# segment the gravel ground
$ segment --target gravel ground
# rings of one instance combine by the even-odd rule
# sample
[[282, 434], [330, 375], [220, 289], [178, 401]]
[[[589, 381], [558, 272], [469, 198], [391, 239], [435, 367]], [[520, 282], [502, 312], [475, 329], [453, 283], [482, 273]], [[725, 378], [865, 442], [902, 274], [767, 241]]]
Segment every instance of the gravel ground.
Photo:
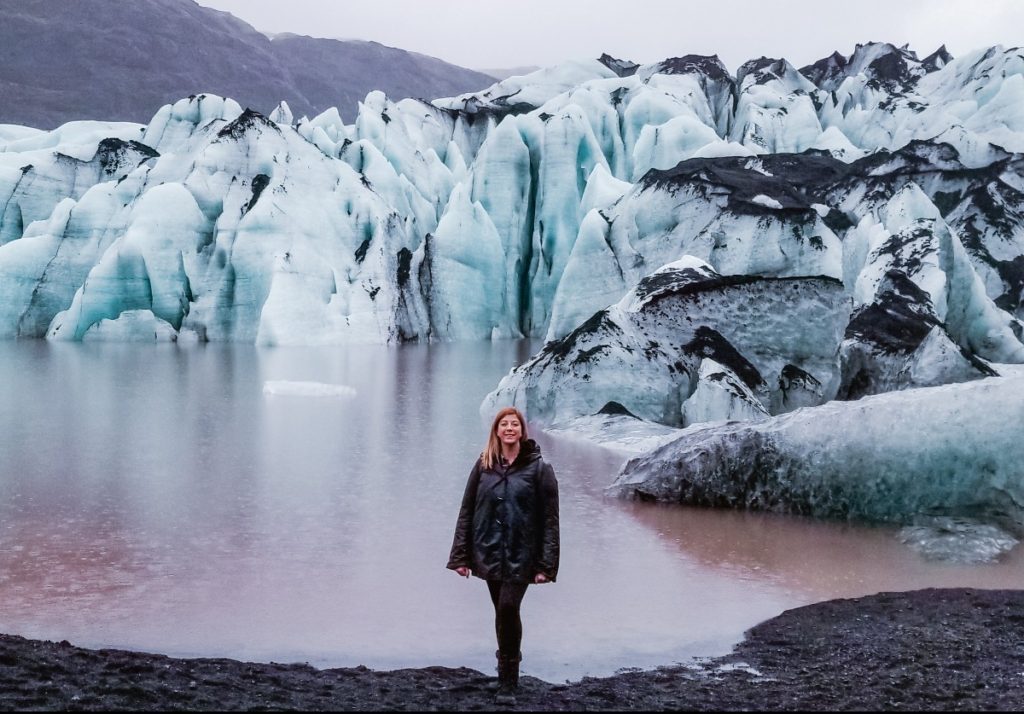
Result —
[[[556, 711], [631, 710], [1024, 710], [1024, 590], [930, 589], [830, 601], [790, 610], [751, 629], [731, 655], [692, 663], [557, 685], [524, 676], [516, 709]], [[257, 664], [225, 659], [184, 659], [116, 650], [85, 650], [71, 645], [0, 635], [0, 710], [128, 709], [137, 710], [493, 710], [494, 675], [465, 668], [432, 667], [375, 672], [363, 667], [321, 670], [302, 664]]]

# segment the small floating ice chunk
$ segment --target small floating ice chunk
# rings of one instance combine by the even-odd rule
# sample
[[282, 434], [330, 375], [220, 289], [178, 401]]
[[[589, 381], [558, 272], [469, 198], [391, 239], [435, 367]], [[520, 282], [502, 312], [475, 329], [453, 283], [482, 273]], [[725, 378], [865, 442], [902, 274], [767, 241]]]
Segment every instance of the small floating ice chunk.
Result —
[[307, 381], [270, 380], [265, 382], [263, 390], [264, 395], [277, 395], [312, 397], [353, 397], [357, 393], [354, 388], [346, 385]]
[[936, 561], [973, 564], [994, 562], [1000, 555], [1011, 550], [1019, 543], [1018, 539], [994, 525], [962, 518], [935, 517], [900, 530], [899, 539], [929, 560]]
[[717, 665], [710, 673], [716, 675], [737, 671], [744, 672], [749, 674], [756, 678], [762, 678], [771, 679], [765, 677], [761, 671], [746, 662], [734, 662]]

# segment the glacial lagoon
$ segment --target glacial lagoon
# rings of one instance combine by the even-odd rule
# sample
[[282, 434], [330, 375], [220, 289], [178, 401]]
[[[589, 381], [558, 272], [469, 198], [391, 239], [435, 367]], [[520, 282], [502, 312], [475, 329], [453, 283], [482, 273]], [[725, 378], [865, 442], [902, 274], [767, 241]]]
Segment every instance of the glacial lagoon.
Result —
[[[167, 654], [389, 669], [438, 665], [494, 671], [493, 614], [483, 583], [460, 578], [444, 568], [466, 476], [487, 432], [478, 404], [512, 366], [526, 360], [538, 343], [515, 341], [383, 347], [264, 348], [221, 344], [52, 343], [33, 341], [0, 342], [0, 632], [94, 647], [119, 647]], [[554, 682], [723, 654], [754, 624], [789, 608], [825, 599], [925, 587], [1024, 588], [1024, 548], [1017, 547], [991, 564], [970, 565], [930, 561], [899, 541], [899, 529], [619, 501], [603, 496], [623, 457], [577, 441], [536, 433], [560, 480], [563, 560], [557, 584], [532, 587], [524, 600], [524, 673]]]

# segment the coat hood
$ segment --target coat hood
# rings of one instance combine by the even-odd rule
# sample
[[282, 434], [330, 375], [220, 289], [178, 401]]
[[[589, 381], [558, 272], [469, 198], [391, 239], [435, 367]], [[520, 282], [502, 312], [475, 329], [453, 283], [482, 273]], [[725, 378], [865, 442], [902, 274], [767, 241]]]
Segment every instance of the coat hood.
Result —
[[514, 463], [529, 463], [541, 458], [541, 450], [539, 445], [532, 439], [527, 439], [520, 444], [520, 451], [516, 458]]

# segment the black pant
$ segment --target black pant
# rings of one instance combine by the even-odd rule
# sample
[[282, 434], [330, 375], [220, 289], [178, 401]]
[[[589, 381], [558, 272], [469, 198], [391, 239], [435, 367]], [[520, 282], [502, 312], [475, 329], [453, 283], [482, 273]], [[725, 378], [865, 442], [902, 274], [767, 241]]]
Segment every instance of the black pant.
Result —
[[499, 652], [503, 657], [519, 658], [522, 636], [522, 625], [520, 615], [520, 606], [529, 583], [525, 582], [487, 580], [487, 584], [495, 610], [495, 627]]

